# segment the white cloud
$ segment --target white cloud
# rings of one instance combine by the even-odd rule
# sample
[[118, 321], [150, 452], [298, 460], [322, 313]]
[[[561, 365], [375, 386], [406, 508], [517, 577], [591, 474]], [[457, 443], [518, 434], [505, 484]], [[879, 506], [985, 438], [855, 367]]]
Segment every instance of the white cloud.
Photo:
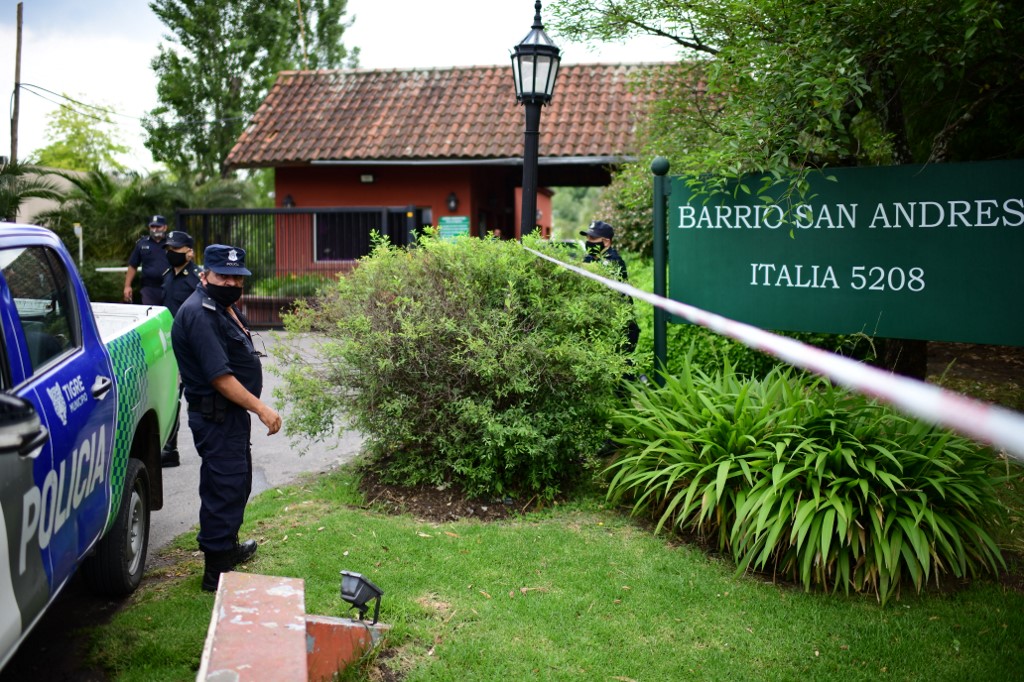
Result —
[[[134, 150], [124, 163], [134, 168], [153, 168], [152, 159], [142, 144], [141, 116], [156, 105], [155, 79], [149, 64], [157, 49], [152, 41], [126, 34], [103, 35], [71, 32], [61, 29], [43, 34], [26, 28], [22, 36], [21, 83], [50, 91], [56, 95], [34, 88], [23, 87], [20, 94], [18, 129], [18, 155], [22, 160], [32, 151], [46, 145], [45, 128], [48, 114], [57, 108], [63, 94], [87, 104], [112, 107], [117, 114], [111, 117], [121, 139]], [[0, 90], [9, 102], [7, 121], [13, 109], [14, 71], [16, 35], [13, 25], [0, 25], [0, 44], [10, 49], [10, 68], [3, 67]], [[10, 155], [11, 131], [8, 123], [0, 136], [0, 154]], [[89, 112], [86, 107], [76, 107], [81, 111]]]

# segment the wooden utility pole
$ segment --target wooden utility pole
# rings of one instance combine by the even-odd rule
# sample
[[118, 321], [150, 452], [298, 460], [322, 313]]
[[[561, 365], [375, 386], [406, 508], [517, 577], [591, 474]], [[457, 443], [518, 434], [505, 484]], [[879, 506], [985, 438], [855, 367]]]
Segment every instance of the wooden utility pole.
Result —
[[14, 87], [14, 94], [13, 108], [11, 122], [11, 153], [10, 164], [17, 164], [18, 125], [20, 102], [20, 70], [22, 39], [22, 29], [23, 3], [19, 2], [17, 6], [16, 45], [16, 57]]

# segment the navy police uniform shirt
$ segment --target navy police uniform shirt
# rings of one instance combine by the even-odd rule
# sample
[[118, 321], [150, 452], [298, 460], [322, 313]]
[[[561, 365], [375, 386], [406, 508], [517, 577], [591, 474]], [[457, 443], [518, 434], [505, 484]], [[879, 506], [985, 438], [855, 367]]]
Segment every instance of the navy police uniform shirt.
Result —
[[[250, 393], [259, 398], [262, 391], [262, 366], [249, 335], [240, 328], [229, 315], [226, 309], [208, 296], [201, 283], [179, 308], [172, 325], [172, 347], [177, 360], [186, 398], [191, 404], [217, 392], [211, 381], [226, 374], [232, 374]], [[240, 319], [247, 326], [245, 319], [239, 314]]]
[[129, 258], [129, 264], [139, 270], [141, 286], [146, 287], [162, 287], [164, 274], [170, 266], [164, 247], [167, 238], [158, 242], [147, 235], [138, 240]]
[[173, 267], [168, 268], [164, 275], [163, 286], [164, 298], [163, 303], [170, 311], [172, 316], [176, 316], [180, 307], [191, 295], [200, 283], [198, 267], [193, 263], [187, 263], [180, 272], [176, 273]]
[[583, 260], [586, 263], [593, 262], [599, 259], [604, 262], [610, 263], [614, 265], [618, 268], [621, 281], [626, 282], [628, 279], [627, 266], [622, 258], [614, 247], [609, 247], [598, 257], [591, 253], [587, 253]]

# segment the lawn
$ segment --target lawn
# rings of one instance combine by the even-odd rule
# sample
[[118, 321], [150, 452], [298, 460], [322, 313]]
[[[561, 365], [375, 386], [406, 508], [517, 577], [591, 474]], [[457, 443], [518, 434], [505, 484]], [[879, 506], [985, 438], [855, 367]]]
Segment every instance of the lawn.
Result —
[[[791, 585], [773, 584], [769, 576], [735, 575], [734, 566], [695, 547], [652, 534], [618, 510], [605, 508], [599, 492], [572, 503], [494, 523], [468, 520], [437, 523], [388, 514], [364, 504], [354, 471], [346, 467], [290, 487], [266, 491], [250, 505], [243, 534], [260, 540], [261, 549], [246, 571], [305, 579], [307, 612], [335, 616], [349, 615], [339, 597], [339, 570], [362, 572], [384, 590], [380, 619], [393, 628], [378, 656], [350, 679], [381, 679], [383, 671], [404, 680], [767, 680], [1007, 680], [1024, 671], [1024, 594], [992, 580], [969, 585], [943, 584], [919, 596], [909, 590], [883, 608], [871, 597], [807, 593]], [[165, 564], [150, 574], [124, 611], [93, 632], [90, 662], [104, 668], [112, 680], [194, 680], [214, 599], [199, 589], [203, 555], [195, 553], [194, 534], [186, 533], [164, 552]]]

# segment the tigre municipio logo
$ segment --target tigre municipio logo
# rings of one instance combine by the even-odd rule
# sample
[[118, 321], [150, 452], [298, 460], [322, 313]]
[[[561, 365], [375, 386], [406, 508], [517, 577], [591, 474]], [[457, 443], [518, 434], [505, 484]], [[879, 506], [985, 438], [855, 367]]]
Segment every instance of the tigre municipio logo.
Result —
[[55, 384], [51, 387], [48, 387], [46, 390], [50, 398], [56, 413], [60, 419], [63, 425], [67, 425], [67, 406], [59, 384]]

